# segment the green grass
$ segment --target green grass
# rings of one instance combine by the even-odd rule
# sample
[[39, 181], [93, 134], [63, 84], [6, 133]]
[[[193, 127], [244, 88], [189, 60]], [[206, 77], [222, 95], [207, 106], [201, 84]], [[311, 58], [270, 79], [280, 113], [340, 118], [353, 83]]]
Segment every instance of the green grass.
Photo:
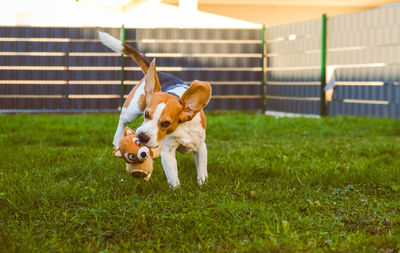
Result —
[[90, 251], [185, 251], [189, 252], [208, 251], [326, 251], [397, 251], [400, 247], [400, 120], [342, 117], [318, 119], [303, 119], [275, 118], [255, 114], [228, 112], [208, 113], [207, 141], [209, 156], [209, 179], [203, 187], [198, 187], [192, 155], [177, 155], [181, 188], [176, 190], [169, 189], [159, 158], [155, 160], [153, 176], [149, 182], [137, 180], [126, 174], [123, 161], [113, 158], [111, 143], [118, 117], [118, 114], [30, 115], [0, 115], [0, 250], [5, 252]]

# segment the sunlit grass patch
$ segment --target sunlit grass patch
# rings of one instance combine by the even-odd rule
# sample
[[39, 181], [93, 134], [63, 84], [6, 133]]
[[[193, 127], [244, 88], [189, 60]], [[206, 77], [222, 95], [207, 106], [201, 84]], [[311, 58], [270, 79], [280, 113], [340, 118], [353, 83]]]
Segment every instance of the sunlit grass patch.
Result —
[[[177, 155], [181, 188], [175, 191], [169, 188], [159, 159], [155, 160], [153, 176], [149, 182], [134, 179], [125, 172], [124, 163], [112, 156], [112, 140], [118, 118], [118, 114], [28, 115], [0, 115], [0, 250], [5, 252], [48, 251], [178, 251], [268, 251], [284, 250], [373, 251], [398, 250], [400, 246], [400, 147], [399, 120], [343, 117], [317, 119], [289, 118], [275, 118], [257, 114], [234, 112], [213, 112], [207, 114], [208, 123], [207, 136], [209, 179], [202, 188], [197, 185], [194, 162], [191, 154]], [[138, 126], [140, 120], [130, 126]]]

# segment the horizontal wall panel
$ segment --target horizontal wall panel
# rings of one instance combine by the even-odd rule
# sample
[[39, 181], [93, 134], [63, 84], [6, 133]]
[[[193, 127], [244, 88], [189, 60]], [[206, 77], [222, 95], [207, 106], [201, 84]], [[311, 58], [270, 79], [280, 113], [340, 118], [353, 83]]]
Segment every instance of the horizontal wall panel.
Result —
[[391, 91], [391, 87], [385, 86], [336, 86], [333, 98], [339, 100], [347, 99], [370, 100], [382, 100], [386, 101], [389, 99]]
[[87, 27], [83, 28], [69, 28], [68, 33], [68, 38], [75, 39], [98, 39], [98, 33], [99, 31], [108, 33], [114, 37], [119, 38], [121, 37], [120, 33], [122, 29], [118, 28], [92, 27]]
[[327, 58], [327, 65], [338, 65], [342, 64], [346, 65], [353, 64], [367, 64], [380, 63], [385, 64], [389, 63], [391, 64], [396, 63], [400, 63], [398, 56], [400, 53], [400, 45], [396, 46], [378, 47], [372, 48], [368, 48], [355, 50], [333, 51], [328, 51]]
[[[120, 67], [121, 65], [121, 57], [119, 56], [69, 56], [68, 59], [68, 65], [71, 66], [92, 66], [96, 67], [101, 66], [106, 66], [108, 67], [113, 66]], [[131, 62], [130, 58], [126, 58], [125, 62]], [[134, 63], [131, 65], [136, 66], [138, 64]]]
[[0, 84], [0, 95], [62, 95], [66, 94], [67, 89], [66, 85], [57, 85], [39, 84], [35, 85], [29, 84]]
[[68, 42], [46, 42], [26, 41], [1, 41], [0, 44], [0, 51], [3, 52], [68, 52], [69, 44]]
[[275, 71], [268, 71], [267, 74], [267, 80], [270, 81], [320, 81], [320, 70], [318, 69], [305, 69], [303, 70], [299, 69], [301, 70]]
[[279, 96], [300, 97], [318, 97], [319, 99], [320, 93], [320, 88], [319, 86], [311, 85], [268, 85], [267, 90], [267, 95]]
[[288, 39], [280, 41], [272, 42], [267, 43], [268, 54], [279, 55], [277, 56], [281, 55], [297, 53], [297, 54], [302, 53], [302, 54], [307, 53], [313, 52], [317, 50], [320, 50], [320, 35], [316, 34], [310, 37], [303, 37], [297, 38], [294, 40], [288, 40]]
[[261, 33], [260, 29], [203, 29], [189, 28], [185, 29], [167, 28], [160, 28], [158, 29], [126, 29], [126, 37], [130, 39], [134, 39], [131, 37], [135, 37], [138, 39], [183, 39], [181, 40], [189, 39], [193, 40], [197, 39], [202, 40], [261, 40]]
[[18, 38], [58, 38], [81, 39], [95, 39], [98, 37], [97, 32], [102, 31], [109, 33], [118, 38], [120, 37], [120, 28], [99, 28], [95, 27], [81, 28], [52, 27], [33, 27], [29, 26], [25, 27], [11, 26], [0, 26], [0, 37], [4, 37], [11, 38], [15, 37]]
[[333, 101], [328, 104], [328, 109], [329, 115], [335, 116], [340, 115], [364, 116], [387, 117], [389, 117], [389, 105], [375, 104], [353, 103], [346, 103]]
[[368, 47], [385, 46], [398, 44], [400, 35], [400, 24], [395, 26], [390, 26], [375, 28], [368, 29], [340, 31], [334, 32], [329, 34], [327, 38], [327, 45], [331, 48], [336, 48], [336, 49], [352, 47]]
[[336, 70], [335, 75], [337, 81], [376, 81], [391, 82], [399, 80], [400, 72], [400, 66], [381, 66], [383, 67], [357, 68], [344, 68]]
[[[257, 95], [261, 96], [261, 90], [262, 86], [259, 84], [233, 84], [231, 85], [227, 84], [221, 85], [215, 84], [211, 81], [209, 81], [212, 87], [212, 94], [215, 95], [219, 96], [230, 95]], [[124, 87], [125, 94], [128, 94], [135, 85], [124, 85], [125, 89]], [[118, 92], [120, 88], [120, 85], [114, 85], [112, 86], [118, 87]]]
[[319, 101], [306, 101], [294, 100], [274, 99], [267, 99], [266, 108], [270, 111], [289, 112], [293, 113], [310, 114], [319, 114], [319, 108], [320, 104]]
[[68, 62], [68, 57], [64, 56], [10, 56], [4, 56], [0, 55], [0, 66], [67, 66]]
[[[102, 81], [111, 80], [119, 80], [121, 79], [121, 75], [120, 71], [94, 71], [78, 70], [76, 71], [68, 71], [69, 80], [104, 80]], [[130, 74], [129, 77], [137, 77], [135, 78], [126, 78], [126, 80], [140, 80], [143, 76], [142, 72], [136, 71], [132, 71], [132, 74]], [[125, 77], [127, 77], [128, 75], [126, 71], [125, 73]], [[131, 75], [134, 74], [136, 75]]]
[[0, 51], [4, 52], [8, 52], [12, 51], [17, 52], [83, 52], [87, 53], [110, 52], [114, 52], [98, 41], [68, 41], [68, 39], [64, 39], [64, 41], [2, 41], [0, 43]]
[[316, 20], [312, 20], [293, 24], [282, 25], [278, 26], [269, 27], [267, 30], [268, 40], [287, 40], [289, 36], [289, 35], [294, 34], [298, 37], [303, 37], [312, 36], [320, 33], [321, 29], [321, 24], [320, 19], [314, 19]]
[[[256, 67], [260, 67], [261, 62], [262, 58], [249, 58], [243, 57], [237, 58], [233, 55], [230, 57], [218, 57], [218, 55], [214, 55], [214, 57], [156, 57], [156, 65], [159, 67], [175, 67], [173, 66], [182, 67], [205, 67], [203, 66], [212, 67], [233, 67], [231, 68], [239, 67], [243, 68]], [[121, 62], [120, 56], [68, 56], [68, 62], [69, 66], [120, 66]], [[129, 57], [125, 57], [125, 67], [136, 67], [138, 66], [134, 60]], [[154, 57], [147, 57], [147, 58], [150, 63]], [[0, 62], [2, 57], [0, 55]]]
[[67, 49], [70, 52], [77, 52], [90, 53], [109, 52], [107, 53], [114, 52], [102, 43], [97, 37], [97, 41], [74, 41], [68, 42]]
[[101, 99], [95, 98], [91, 98], [89, 99], [68, 99], [68, 104], [70, 109], [81, 110], [98, 110], [99, 112], [103, 110], [116, 109], [118, 108], [120, 102], [120, 98], [111, 98]]
[[[229, 57], [219, 57], [216, 55], [212, 57], [160, 57], [156, 57], [156, 65], [159, 67], [177, 66], [182, 67], [192, 67], [201, 68], [206, 66], [208, 68], [247, 68], [260, 67], [261, 62], [263, 58], [249, 58], [243, 57], [239, 58], [235, 58], [235, 56]], [[133, 60], [128, 59], [126, 62], [126, 66], [138, 66]], [[151, 61], [151, 58], [148, 60]]]
[[47, 70], [0, 70], [0, 80], [68, 80], [68, 73], [67, 71]]
[[68, 28], [42, 27], [29, 27], [31, 26], [23, 27], [8, 27], [0, 26], [0, 37], [7, 37], [30, 38], [68, 38], [69, 32], [72, 28]]
[[353, 31], [360, 30], [364, 30], [372, 28], [383, 27], [391, 25], [400, 25], [400, 18], [398, 14], [400, 11], [400, 6], [394, 6], [389, 8], [379, 8], [371, 10], [342, 15], [330, 17], [328, 18], [327, 25], [329, 28], [329, 32], [334, 32], [350, 30]]
[[49, 97], [49, 98], [44, 97], [42, 98], [0, 98], [0, 109], [3, 110], [9, 109], [24, 110], [34, 110], [47, 109], [51, 108], [52, 109], [67, 110], [68, 108], [67, 99], [61, 98], [53, 98]]
[[260, 98], [250, 98], [246, 99], [238, 98], [212, 98], [208, 104], [205, 108], [205, 110], [259, 110], [261, 107], [262, 103], [262, 99]]
[[[261, 53], [261, 43], [251, 43], [253, 44], [246, 43], [242, 44], [238, 43], [210, 43], [208, 40], [207, 43], [203, 42], [189, 43], [172, 41], [167, 43], [159, 43], [155, 42], [126, 42], [131, 46], [143, 54], [148, 53], [183, 53], [187, 54], [192, 53], [228, 53], [232, 54], [239, 53], [243, 54], [248, 53], [248, 54]], [[70, 45], [68, 45], [71, 52], [112, 52], [112, 50], [105, 46], [99, 41], [79, 41], [63, 42]]]
[[[260, 81], [262, 76], [262, 72], [256, 71], [175, 71], [163, 71], [173, 75], [185, 81], [201, 80], [204, 81]], [[139, 71], [126, 71], [125, 76], [126, 80], [140, 80], [144, 75]]]
[[48, 109], [69, 111], [70, 110], [96, 110], [100, 111], [105, 110], [116, 109], [118, 108], [120, 99], [118, 98], [112, 98], [100, 99], [96, 98], [86, 99], [76, 99], [54, 98], [48, 98], [45, 97], [41, 98], [0, 98], [0, 109], [3, 110], [9, 109], [22, 110], [43, 110]]
[[[212, 87], [212, 95], [219, 96], [236, 95], [240, 96], [241, 95], [253, 95], [253, 96], [257, 95], [261, 96], [261, 90], [262, 86], [259, 84], [245, 84], [239, 85], [241, 84], [227, 85], [229, 84], [223, 85], [217, 85], [210, 81], [210, 83]], [[113, 94], [120, 94], [120, 85], [109, 85], [113, 87], [109, 87], [107, 88], [112, 89]], [[129, 93], [135, 85], [124, 85], [124, 90], [125, 94], [129, 94]], [[71, 88], [76, 85], [68, 85], [71, 92]], [[98, 85], [93, 85], [96, 86]]]
[[[173, 75], [185, 81], [192, 81], [197, 79], [205, 81], [209, 80], [216, 81], [261, 81], [262, 73], [258, 71], [222, 71], [200, 70], [198, 71], [163, 71]], [[75, 71], [69, 71], [70, 80], [120, 80], [120, 71], [94, 71], [79, 70]], [[125, 71], [124, 75], [126, 80], [139, 80], [143, 78], [143, 72], [139, 71]]]
[[227, 53], [232, 54], [238, 53], [243, 54], [250, 53], [252, 54], [257, 53], [261, 53], [261, 44], [235, 44], [227, 42], [228, 43], [214, 43], [216, 44], [208, 43], [176, 43], [172, 42], [170, 43], [128, 43], [140, 52], [149, 53], [182, 53], [186, 54], [193, 53], [203, 53], [212, 54], [216, 53], [227, 54]]
[[257, 95], [261, 94], [261, 85], [212, 85], [211, 83], [212, 87], [212, 94], [215, 95]]
[[70, 94], [114, 94], [118, 95], [121, 93], [121, 89], [120, 85], [103, 85], [100, 84], [96, 85], [67, 85], [67, 92]]
[[319, 66], [320, 64], [320, 54], [310, 54], [305, 56], [304, 54], [291, 54], [289, 55], [284, 55], [277, 57], [268, 57], [268, 67], [272, 68], [273, 67], [299, 67], [306, 66], [304, 67], [311, 66]]

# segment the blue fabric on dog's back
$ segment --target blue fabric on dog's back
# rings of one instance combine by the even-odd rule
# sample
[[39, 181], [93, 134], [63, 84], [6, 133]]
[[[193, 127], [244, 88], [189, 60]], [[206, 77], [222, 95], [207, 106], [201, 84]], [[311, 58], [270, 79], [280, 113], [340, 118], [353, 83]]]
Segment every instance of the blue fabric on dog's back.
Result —
[[161, 90], [164, 92], [174, 95], [178, 97], [181, 97], [184, 92], [189, 88], [189, 85], [185, 84], [182, 80], [170, 74], [163, 72], [158, 72], [158, 75], [161, 86]]
[[176, 86], [176, 84], [186, 84], [182, 80], [168, 73], [162, 72], [157, 72], [158, 76], [161, 86], [162, 91], [166, 91], [167, 90], [173, 86]]

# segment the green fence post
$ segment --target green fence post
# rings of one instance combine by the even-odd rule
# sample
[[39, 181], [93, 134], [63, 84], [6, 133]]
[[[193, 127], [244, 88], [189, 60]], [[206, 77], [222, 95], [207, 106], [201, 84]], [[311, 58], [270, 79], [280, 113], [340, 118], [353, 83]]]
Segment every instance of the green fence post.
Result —
[[326, 85], [326, 40], [327, 36], [326, 29], [327, 25], [326, 24], [327, 19], [326, 14], [322, 14], [321, 27], [322, 25], [321, 34], [321, 66], [320, 83], [321, 81], [320, 88], [320, 116], [326, 116], [327, 114], [327, 109], [325, 97], [325, 93], [324, 89]]
[[[125, 61], [124, 56], [125, 55], [121, 54], [121, 58], [120, 62], [121, 66], [120, 77], [121, 81], [120, 90], [120, 110], [122, 110], [122, 108], [124, 101], [125, 90], [124, 83], [124, 69]], [[124, 42], [125, 42], [125, 30], [124, 25], [122, 25], [121, 30], [121, 41]]]
[[265, 25], [263, 25], [261, 31], [261, 43], [262, 61], [261, 60], [262, 68], [262, 80], [261, 84], [262, 92], [262, 106], [263, 114], [266, 110], [266, 80], [265, 65], [266, 61], [265, 48]]

